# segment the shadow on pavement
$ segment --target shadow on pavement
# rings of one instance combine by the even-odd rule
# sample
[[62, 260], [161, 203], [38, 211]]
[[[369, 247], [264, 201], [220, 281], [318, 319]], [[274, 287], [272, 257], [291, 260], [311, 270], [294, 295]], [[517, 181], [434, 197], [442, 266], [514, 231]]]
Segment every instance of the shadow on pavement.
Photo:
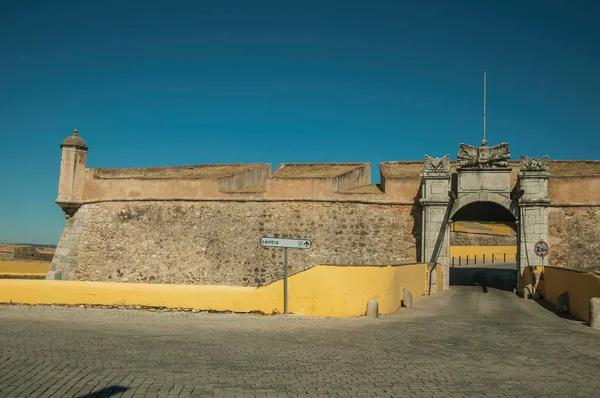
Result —
[[455, 268], [450, 268], [450, 285], [469, 286], [481, 286], [483, 293], [487, 293], [488, 288], [492, 288], [512, 292], [516, 287], [517, 273], [516, 269], [489, 268], [491, 267], [479, 268], [472, 267], [466, 268]]
[[555, 305], [550, 303], [544, 299], [543, 298], [539, 300], [535, 300], [536, 303], [540, 306], [548, 311], [553, 313], [555, 316], [572, 321], [586, 325], [588, 325], [588, 322], [583, 321], [579, 319], [567, 312], [568, 313], [558, 313], [555, 311], [556, 307]]
[[114, 385], [116, 386], [109, 386], [98, 391], [85, 395], [77, 396], [77, 398], [108, 398], [114, 395], [121, 394], [129, 389], [129, 387]]

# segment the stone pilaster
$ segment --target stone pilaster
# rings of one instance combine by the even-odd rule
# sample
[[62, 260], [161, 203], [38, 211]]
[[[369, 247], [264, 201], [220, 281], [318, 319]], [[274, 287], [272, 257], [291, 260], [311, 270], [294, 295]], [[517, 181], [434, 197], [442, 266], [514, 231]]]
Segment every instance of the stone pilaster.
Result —
[[[521, 169], [519, 174], [518, 189], [521, 195], [519, 199], [520, 216], [519, 231], [519, 265], [521, 277], [526, 267], [531, 266], [536, 266], [547, 265], [549, 258], [552, 254], [552, 247], [547, 257], [545, 257], [542, 265], [542, 259], [535, 254], [534, 249], [535, 244], [540, 240], [548, 241], [548, 207], [550, 203], [548, 195], [548, 182], [549, 176], [548, 167], [532, 167], [531, 163], [532, 159], [526, 158], [525, 162], [522, 158]], [[521, 283], [523, 278], [519, 278], [519, 288], [522, 288]]]
[[449, 230], [448, 226], [451, 180], [449, 160], [449, 154], [442, 158], [432, 158], [425, 155], [425, 163], [422, 178], [421, 197], [420, 201], [422, 208], [422, 245], [421, 252], [423, 261], [430, 263], [430, 268], [436, 263], [441, 265], [432, 271], [430, 291], [435, 294], [435, 281], [441, 277], [443, 281], [443, 290], [447, 289], [449, 285]]

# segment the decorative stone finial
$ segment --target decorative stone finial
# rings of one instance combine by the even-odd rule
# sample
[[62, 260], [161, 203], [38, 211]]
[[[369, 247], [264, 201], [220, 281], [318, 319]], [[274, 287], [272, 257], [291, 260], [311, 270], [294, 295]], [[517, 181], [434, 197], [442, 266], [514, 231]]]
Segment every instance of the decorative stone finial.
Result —
[[450, 169], [450, 161], [449, 154], [441, 158], [433, 158], [425, 154], [424, 168], [424, 172], [429, 173], [449, 173]]
[[88, 148], [85, 142], [78, 134], [78, 130], [74, 128], [72, 135], [66, 138], [60, 146], [62, 148], [69, 147], [87, 151]]
[[482, 140], [482, 147], [477, 147], [466, 144], [460, 144], [460, 147], [457, 158], [461, 167], [486, 168], [505, 168], [509, 166], [507, 160], [510, 159], [509, 143], [502, 143], [492, 147], [489, 147], [486, 140]]
[[520, 159], [520, 171], [548, 171], [549, 167], [548, 156], [545, 156], [539, 159], [536, 157], [530, 158], [524, 155], [522, 155]]

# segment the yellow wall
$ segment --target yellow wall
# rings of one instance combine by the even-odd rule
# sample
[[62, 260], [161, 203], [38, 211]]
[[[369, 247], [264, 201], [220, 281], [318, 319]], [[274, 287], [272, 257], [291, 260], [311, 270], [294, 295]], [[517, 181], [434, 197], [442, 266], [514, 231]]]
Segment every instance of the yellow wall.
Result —
[[22, 261], [0, 261], [0, 275], [17, 276], [43, 276], [45, 277], [47, 273], [51, 263], [38, 262]]
[[517, 246], [450, 246], [450, 258], [454, 257], [455, 265], [457, 265], [459, 256], [462, 258], [462, 265], [466, 264], [466, 256], [469, 255], [469, 264], [473, 264], [475, 255], [477, 256], [477, 262], [478, 264], [483, 262], [483, 255], [485, 254], [485, 260], [486, 264], [491, 263], [493, 253], [495, 257], [495, 262], [502, 262], [504, 259], [504, 253], [506, 253], [506, 260], [514, 261], [516, 258]]
[[563, 268], [545, 266], [544, 269], [544, 278], [540, 288], [545, 300], [555, 305], [557, 297], [564, 292], [568, 292], [569, 300], [569, 312], [578, 318], [585, 321], [589, 321], [589, 306], [591, 297], [600, 297], [600, 276], [595, 274], [577, 271]]
[[508, 236], [515, 235], [515, 230], [511, 226], [504, 224], [484, 224], [476, 222], [460, 221], [452, 222], [451, 231], [470, 233], [476, 233], [480, 231], [484, 231], [490, 234]]
[[[136, 305], [222, 311], [246, 312], [259, 311], [264, 313], [283, 312], [283, 280], [259, 288], [223, 286], [152, 284], [97, 282], [69, 281], [0, 280], [0, 302], [31, 304], [71, 304]], [[400, 307], [402, 286], [406, 287], [415, 299], [426, 293], [427, 264], [412, 265], [380, 267], [358, 266], [316, 266], [306, 271], [291, 276], [288, 283], [289, 299], [289, 312], [302, 315], [329, 317], [348, 317], [365, 315], [367, 301], [374, 298], [378, 300], [380, 314], [394, 313]]]

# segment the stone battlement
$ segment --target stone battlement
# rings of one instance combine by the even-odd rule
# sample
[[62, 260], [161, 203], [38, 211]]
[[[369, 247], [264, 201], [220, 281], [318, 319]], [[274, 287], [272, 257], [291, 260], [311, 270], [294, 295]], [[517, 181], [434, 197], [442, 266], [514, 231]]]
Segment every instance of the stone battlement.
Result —
[[[371, 164], [366, 162], [346, 163], [283, 163], [272, 172], [272, 164], [215, 164], [137, 168], [85, 168], [86, 149], [78, 149], [80, 162], [62, 158], [61, 185], [57, 202], [68, 214], [83, 204], [102, 202], [167, 200], [198, 201], [206, 200], [269, 201], [285, 200], [366, 202], [410, 205], [418, 200], [424, 165], [423, 161], [396, 161], [380, 163], [380, 184], [371, 183]], [[550, 200], [559, 203], [572, 203], [574, 199], [570, 192], [577, 191], [580, 199], [576, 202], [586, 203], [598, 201], [600, 190], [600, 161], [550, 161], [551, 167]], [[516, 185], [520, 162], [510, 161], [511, 185]], [[456, 172], [458, 162], [450, 162], [450, 173]], [[568, 187], [568, 193], [560, 187]], [[552, 184], [552, 180], [561, 182]], [[69, 147], [65, 153], [69, 155]]]

